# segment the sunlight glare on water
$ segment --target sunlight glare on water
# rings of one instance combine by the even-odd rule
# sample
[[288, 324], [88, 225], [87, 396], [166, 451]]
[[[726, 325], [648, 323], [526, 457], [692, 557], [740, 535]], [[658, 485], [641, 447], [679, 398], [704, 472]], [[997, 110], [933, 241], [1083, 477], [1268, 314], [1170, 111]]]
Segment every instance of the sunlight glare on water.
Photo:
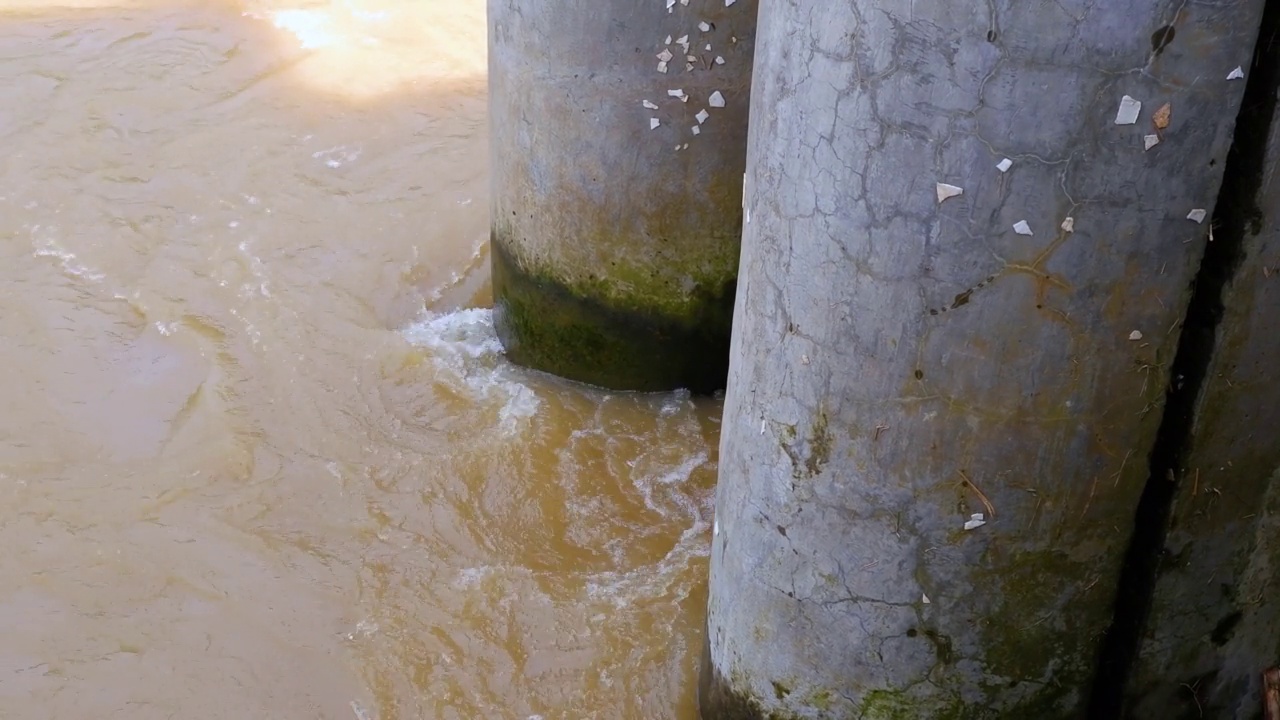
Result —
[[488, 281], [484, 2], [480, 0], [249, 1], [0, 0], [0, 134], [7, 150], [0, 165], [0, 360], [10, 379], [0, 387], [0, 541], [7, 547], [0, 568], [0, 718], [348, 718], [386, 720], [513, 718], [693, 718], [720, 404], [679, 393], [636, 395], [581, 387], [506, 363], [492, 326]]

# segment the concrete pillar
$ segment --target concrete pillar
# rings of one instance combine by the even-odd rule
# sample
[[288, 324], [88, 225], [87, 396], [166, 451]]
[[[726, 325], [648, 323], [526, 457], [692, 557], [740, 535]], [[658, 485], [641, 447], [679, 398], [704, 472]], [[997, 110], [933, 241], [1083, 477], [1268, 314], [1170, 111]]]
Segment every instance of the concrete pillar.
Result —
[[1248, 88], [1214, 219], [1215, 239], [1206, 252], [1201, 277], [1182, 343], [1209, 358], [1200, 368], [1177, 368], [1188, 427], [1183, 450], [1168, 460], [1175, 473], [1156, 503], [1168, 520], [1168, 532], [1160, 544], [1150, 611], [1128, 690], [1127, 718], [1203, 718], [1250, 720], [1261, 717], [1261, 671], [1280, 664], [1280, 385], [1276, 381], [1280, 358], [1280, 183], [1273, 170], [1280, 165], [1280, 116], [1276, 111], [1280, 72], [1280, 7], [1269, 7], [1255, 61], [1249, 64]]
[[1225, 12], [1173, 1], [1123, 0], [1092, 4], [859, 0], [846, 3], [765, 3], [758, 28], [742, 258], [722, 440], [712, 552], [707, 651], [699, 689], [703, 718], [1084, 718], [1099, 645], [1112, 617], [1114, 597], [1161, 416], [1169, 368], [1215, 199], [1244, 83], [1226, 79], [1236, 65], [1248, 66], [1262, 2], [1248, 0]]
[[741, 201], [756, 1], [667, 0], [490, 0], [488, 5], [492, 151], [492, 257], [496, 328], [509, 357], [517, 363], [572, 379], [616, 389], [659, 390], [686, 387], [701, 393], [724, 387], [741, 229]]

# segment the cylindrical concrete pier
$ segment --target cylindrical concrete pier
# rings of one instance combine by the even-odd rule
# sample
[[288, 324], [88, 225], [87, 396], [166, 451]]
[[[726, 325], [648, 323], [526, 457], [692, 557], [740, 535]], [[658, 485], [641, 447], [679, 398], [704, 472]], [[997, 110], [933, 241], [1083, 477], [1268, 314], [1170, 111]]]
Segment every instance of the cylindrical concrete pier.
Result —
[[704, 720], [759, 718], [1083, 718], [1102, 637], [1107, 630], [1161, 412], [1178, 331], [1202, 250], [1244, 84], [1227, 75], [1249, 63], [1261, 2], [1238, 3], [1229, 13], [1155, 0], [1120, 0], [1083, 6], [857, 0], [849, 3], [765, 3], [758, 30], [738, 306], [725, 407], [712, 552], [707, 651], [699, 697]]
[[741, 230], [741, 196], [756, 8], [756, 1], [620, 0], [490, 0], [488, 5], [493, 180], [491, 241], [496, 327], [509, 357], [515, 362], [561, 376], [614, 389], [659, 390], [686, 387], [702, 393], [724, 387]]

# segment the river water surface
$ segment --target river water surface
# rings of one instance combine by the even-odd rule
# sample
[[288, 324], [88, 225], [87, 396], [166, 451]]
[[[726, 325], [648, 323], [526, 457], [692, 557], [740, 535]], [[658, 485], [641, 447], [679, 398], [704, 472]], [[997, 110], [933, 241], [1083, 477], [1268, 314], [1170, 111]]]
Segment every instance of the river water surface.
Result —
[[0, 500], [0, 719], [314, 719], [693, 718], [720, 405], [679, 394], [637, 396], [594, 391], [511, 366], [502, 359], [489, 313], [484, 0], [334, 0], [328, 3], [0, 0]]

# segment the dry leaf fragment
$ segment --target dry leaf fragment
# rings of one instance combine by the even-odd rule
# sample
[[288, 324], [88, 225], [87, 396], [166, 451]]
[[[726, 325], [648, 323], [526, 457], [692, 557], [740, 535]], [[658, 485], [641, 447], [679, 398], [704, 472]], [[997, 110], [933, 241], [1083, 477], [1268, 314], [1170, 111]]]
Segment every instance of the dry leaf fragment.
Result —
[[1171, 114], [1171, 103], [1165, 103], [1153, 114], [1152, 119], [1153, 124], [1157, 130], [1163, 130], [1169, 126]]

